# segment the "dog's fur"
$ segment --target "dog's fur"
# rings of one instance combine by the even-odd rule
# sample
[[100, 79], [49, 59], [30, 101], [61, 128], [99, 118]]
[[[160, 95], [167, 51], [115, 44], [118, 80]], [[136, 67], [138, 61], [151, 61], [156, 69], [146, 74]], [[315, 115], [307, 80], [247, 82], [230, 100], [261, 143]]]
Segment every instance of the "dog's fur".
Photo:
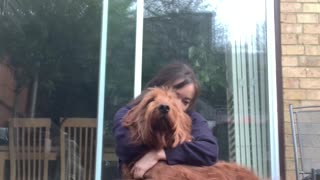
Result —
[[[133, 143], [146, 145], [150, 149], [173, 148], [184, 142], [192, 140], [191, 133], [191, 126], [192, 122], [189, 116], [178, 107], [180, 102], [172, 90], [164, 88], [150, 88], [145, 93], [142, 99], [128, 112], [123, 121], [123, 125], [129, 129], [131, 137]], [[234, 163], [223, 162], [221, 161], [212, 166], [204, 167], [199, 167], [184, 165], [168, 165], [164, 162], [159, 162], [145, 174], [144, 179], [164, 180], [214, 180], [257, 180], [258, 178], [254, 173], [247, 169]], [[123, 178], [126, 179], [134, 179], [130, 173], [130, 168], [133, 164], [129, 165], [124, 165], [122, 170]], [[138, 160], [141, 157], [137, 157]]]

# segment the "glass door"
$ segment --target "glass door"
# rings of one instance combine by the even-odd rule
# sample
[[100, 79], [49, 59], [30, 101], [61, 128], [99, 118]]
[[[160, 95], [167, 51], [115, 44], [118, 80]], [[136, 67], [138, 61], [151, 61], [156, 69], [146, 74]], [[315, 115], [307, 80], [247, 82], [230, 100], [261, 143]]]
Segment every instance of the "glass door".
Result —
[[94, 179], [95, 172], [97, 133], [98, 94], [99, 76], [102, 10], [103, 0], [27, 0], [23, 1], [17, 0], [0, 0], [0, 7], [0, 124], [1, 178], [8, 179], [41, 179], [60, 180], [73, 178], [78, 179]]
[[257, 1], [249, 0], [242, 1], [228, 0], [213, 1], [209, 0], [191, 0], [177, 1], [155, 0], [145, 0], [129, 1], [122, 0], [118, 1], [110, 1], [108, 24], [108, 34], [106, 90], [104, 145], [103, 178], [111, 179], [116, 177], [117, 158], [114, 152], [114, 142], [112, 138], [112, 119], [116, 111], [140, 93], [147, 83], [162, 66], [174, 61], [182, 61], [191, 65], [197, 75], [201, 85], [201, 95], [196, 104], [196, 110], [205, 117], [212, 132], [218, 139], [220, 150], [219, 159], [229, 161], [234, 161], [252, 169], [262, 178], [279, 178], [277, 139], [277, 119], [274, 113], [276, 109], [275, 93], [274, 60], [274, 48], [273, 11], [273, 4], [269, 1], [261, 0]]

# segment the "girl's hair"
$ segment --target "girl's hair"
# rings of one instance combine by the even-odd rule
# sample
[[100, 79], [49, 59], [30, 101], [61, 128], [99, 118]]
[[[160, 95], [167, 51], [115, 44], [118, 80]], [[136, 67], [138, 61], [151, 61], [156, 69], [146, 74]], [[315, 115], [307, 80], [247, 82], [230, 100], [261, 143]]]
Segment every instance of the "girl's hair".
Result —
[[[169, 64], [161, 69], [160, 70], [146, 85], [146, 89], [150, 87], [167, 87], [175, 89], [179, 89], [184, 87], [189, 84], [193, 84], [195, 89], [194, 96], [191, 101], [188, 110], [190, 110], [193, 106], [197, 97], [198, 97], [200, 89], [199, 84], [194, 72], [191, 67], [184, 63], [180, 62], [175, 62]], [[139, 103], [142, 98], [144, 93], [143, 93], [133, 101], [129, 104], [133, 105]], [[179, 83], [177, 84], [173, 84], [178, 80], [183, 80]]]

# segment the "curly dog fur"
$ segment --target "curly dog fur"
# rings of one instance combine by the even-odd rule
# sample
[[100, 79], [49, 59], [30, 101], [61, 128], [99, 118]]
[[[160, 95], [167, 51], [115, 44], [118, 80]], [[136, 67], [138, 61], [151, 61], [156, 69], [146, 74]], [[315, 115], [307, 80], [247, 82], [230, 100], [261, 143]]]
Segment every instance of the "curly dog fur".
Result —
[[[125, 117], [123, 122], [123, 126], [128, 127], [133, 143], [138, 144], [143, 144], [147, 146], [151, 149], [172, 148], [184, 142], [192, 140], [191, 133], [191, 128], [192, 122], [189, 116], [178, 107], [180, 102], [172, 90], [164, 88], [150, 88], [145, 93], [142, 99], [138, 101], [136, 106], [129, 111]], [[258, 177], [251, 171], [235, 163], [231, 163], [219, 161], [215, 165], [200, 167], [185, 165], [168, 165], [164, 162], [159, 162], [145, 174], [144, 179], [165, 180], [258, 180]], [[132, 164], [123, 165], [122, 173], [124, 179], [133, 179], [130, 173], [130, 168]]]

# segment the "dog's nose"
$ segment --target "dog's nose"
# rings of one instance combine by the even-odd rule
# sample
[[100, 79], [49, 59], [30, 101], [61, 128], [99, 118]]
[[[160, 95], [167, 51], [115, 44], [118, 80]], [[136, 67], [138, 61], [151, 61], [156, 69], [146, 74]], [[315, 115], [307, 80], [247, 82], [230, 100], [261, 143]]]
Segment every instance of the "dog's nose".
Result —
[[159, 111], [162, 113], [168, 113], [170, 109], [171, 108], [167, 105], [160, 105], [159, 107]]

